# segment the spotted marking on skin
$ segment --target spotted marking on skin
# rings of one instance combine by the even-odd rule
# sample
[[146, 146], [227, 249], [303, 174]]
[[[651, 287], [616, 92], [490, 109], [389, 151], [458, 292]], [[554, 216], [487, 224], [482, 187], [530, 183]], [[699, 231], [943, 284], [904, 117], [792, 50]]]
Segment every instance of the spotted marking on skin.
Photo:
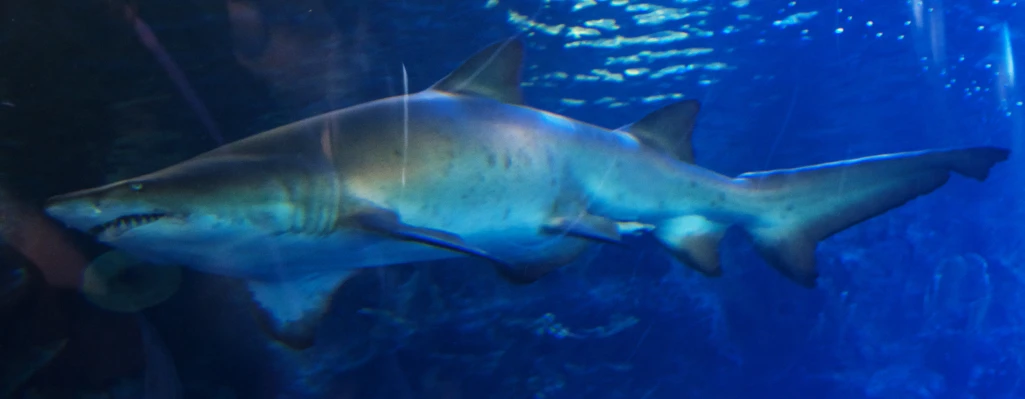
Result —
[[450, 158], [441, 169], [439, 173], [440, 177], [448, 177], [451, 173], [454, 168], [453, 162]]

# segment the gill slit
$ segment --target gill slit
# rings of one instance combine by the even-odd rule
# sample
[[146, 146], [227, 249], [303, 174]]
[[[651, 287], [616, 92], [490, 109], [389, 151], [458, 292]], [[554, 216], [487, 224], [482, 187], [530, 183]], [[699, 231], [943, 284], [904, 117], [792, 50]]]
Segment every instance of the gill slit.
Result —
[[323, 236], [329, 235], [333, 232], [340, 222], [342, 190], [340, 181], [333, 174], [327, 177], [312, 175], [306, 176], [303, 187], [305, 192], [295, 194], [299, 197], [305, 199], [303, 213], [306, 218], [304, 222], [302, 231], [308, 234]]
[[409, 110], [408, 103], [409, 99], [408, 78], [406, 67], [403, 62], [402, 66], [404, 95], [403, 96], [403, 158], [401, 170], [401, 188], [400, 199], [404, 198], [404, 192], [406, 185], [406, 172], [408, 159], [409, 135]]
[[306, 186], [307, 192], [305, 196], [306, 200], [307, 228], [308, 233], [320, 236], [329, 234], [334, 223], [337, 205], [337, 189], [336, 191], [337, 184], [333, 184], [332, 181], [337, 179], [319, 179], [314, 176], [311, 176], [306, 179]]
[[303, 231], [303, 218], [302, 214], [303, 210], [301, 204], [296, 202], [298, 188], [282, 180], [278, 180], [277, 184], [281, 186], [285, 197], [284, 199], [286, 204], [291, 208], [291, 222], [285, 232], [294, 234]]
[[334, 133], [338, 131], [338, 123], [337, 119], [331, 118], [322, 134], [321, 142], [322, 150], [325, 154], [327, 159], [327, 165], [331, 173], [324, 181], [331, 194], [327, 196], [327, 200], [320, 204], [319, 211], [322, 216], [320, 230], [320, 234], [327, 235], [331, 234], [341, 223], [339, 219], [342, 212], [342, 181], [338, 172], [338, 166], [336, 163], [335, 150], [332, 144], [332, 140]]
[[323, 215], [321, 229], [323, 235], [330, 235], [338, 225], [341, 212], [342, 200], [342, 192], [340, 179], [334, 177], [324, 180], [327, 185], [327, 189], [330, 190], [330, 195], [326, 196], [327, 200], [321, 207]]

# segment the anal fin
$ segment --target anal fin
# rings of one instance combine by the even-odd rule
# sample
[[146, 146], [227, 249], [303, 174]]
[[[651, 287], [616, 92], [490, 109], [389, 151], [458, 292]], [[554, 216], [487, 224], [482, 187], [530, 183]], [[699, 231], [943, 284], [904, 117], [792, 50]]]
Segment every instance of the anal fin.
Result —
[[273, 338], [294, 349], [304, 349], [312, 346], [317, 327], [329, 308], [334, 292], [355, 272], [351, 270], [340, 270], [327, 273], [316, 274], [288, 280], [274, 281], [250, 280], [247, 284], [256, 308], [258, 320], [262, 326]]
[[621, 237], [617, 223], [609, 219], [603, 217], [587, 214], [583, 214], [575, 217], [557, 217], [553, 218], [542, 227], [546, 232], [558, 234], [563, 233], [594, 240], [609, 243], [621, 243]]
[[707, 276], [720, 276], [722, 272], [720, 262], [718, 246], [725, 233], [728, 226], [711, 221], [701, 216], [695, 215], [688, 215], [667, 220], [659, 224], [654, 233], [659, 242], [681, 263]]

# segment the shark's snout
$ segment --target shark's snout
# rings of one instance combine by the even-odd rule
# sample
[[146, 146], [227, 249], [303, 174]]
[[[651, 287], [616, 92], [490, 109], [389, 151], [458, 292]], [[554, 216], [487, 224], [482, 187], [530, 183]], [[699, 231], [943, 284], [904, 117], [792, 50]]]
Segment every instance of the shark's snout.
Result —
[[89, 201], [92, 196], [90, 195], [93, 190], [82, 190], [75, 192], [53, 196], [47, 199], [44, 204], [44, 207], [48, 209], [52, 208], [57, 209], [65, 206], [72, 205], [77, 202]]
[[186, 214], [181, 212], [173, 212], [165, 207], [158, 206], [152, 201], [155, 196], [147, 195], [140, 182], [122, 182], [109, 185], [56, 196], [49, 198], [43, 206], [47, 214], [71, 228], [96, 236], [102, 240], [109, 240], [119, 238], [129, 231], [171, 218], [180, 221]]
[[95, 190], [84, 190], [52, 197], [45, 201], [44, 206], [45, 213], [69, 227], [80, 231], [87, 232], [95, 226], [100, 225], [109, 220], [115, 219], [118, 215], [113, 215], [109, 212], [105, 212], [98, 205], [98, 196]]
[[117, 186], [112, 185], [82, 190], [49, 198], [44, 204], [44, 210], [49, 216], [62, 222], [69, 227], [93, 234], [98, 234], [108, 229], [130, 227], [148, 223], [165, 216], [165, 212], [161, 212], [129, 196], [119, 195]]

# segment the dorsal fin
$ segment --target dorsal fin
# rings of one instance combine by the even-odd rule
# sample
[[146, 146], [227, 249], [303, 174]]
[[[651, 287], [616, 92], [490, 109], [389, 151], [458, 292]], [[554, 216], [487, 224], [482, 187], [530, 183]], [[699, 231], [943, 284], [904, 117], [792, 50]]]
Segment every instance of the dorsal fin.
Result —
[[694, 164], [694, 155], [691, 138], [697, 115], [700, 109], [700, 103], [696, 100], [685, 100], [668, 105], [649, 114], [635, 123], [616, 129], [630, 133], [647, 146], [664, 151], [684, 162]]
[[522, 95], [520, 87], [520, 74], [523, 56], [523, 42], [515, 40], [496, 42], [472, 56], [447, 76], [434, 85], [429, 89], [452, 93], [483, 96], [507, 103], [514, 104], [522, 104]]

